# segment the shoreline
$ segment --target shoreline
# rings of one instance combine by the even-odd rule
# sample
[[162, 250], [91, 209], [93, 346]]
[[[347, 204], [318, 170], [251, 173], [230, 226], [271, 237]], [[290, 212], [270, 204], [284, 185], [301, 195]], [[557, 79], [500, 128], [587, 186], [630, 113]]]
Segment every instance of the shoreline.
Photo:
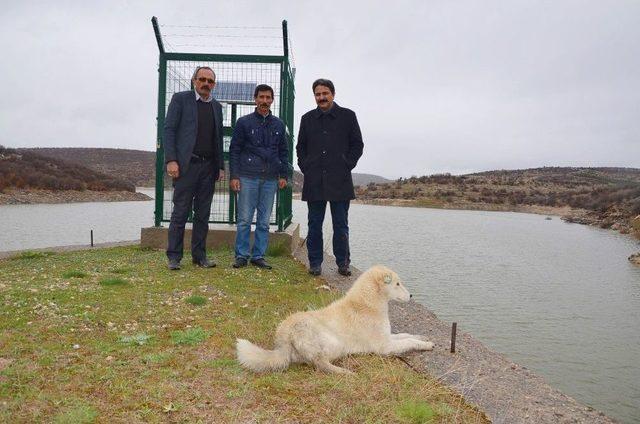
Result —
[[3, 193], [0, 191], [0, 205], [40, 204], [57, 204], [72, 203], [95, 202], [141, 201], [145, 201], [152, 200], [152, 198], [143, 193], [138, 192], [120, 191], [97, 191], [87, 190], [83, 191], [73, 190], [58, 191], [48, 190], [38, 190], [13, 189]]
[[488, 212], [506, 212], [525, 213], [550, 216], [556, 216], [568, 223], [574, 223], [596, 227], [616, 231], [622, 234], [631, 236], [635, 239], [640, 239], [640, 227], [635, 228], [634, 219], [627, 220], [617, 216], [601, 217], [597, 216], [595, 212], [583, 209], [575, 209], [568, 206], [559, 207], [555, 206], [529, 205], [512, 205], [514, 206], [477, 203], [461, 204], [422, 204], [418, 201], [413, 200], [395, 199], [355, 199], [352, 203], [385, 206], [409, 207], [433, 209], [454, 210], [486, 211]]
[[[408, 207], [431, 209], [483, 211], [490, 212], [505, 212], [526, 213], [550, 216], [556, 216], [568, 223], [574, 223], [613, 230], [625, 235], [628, 235], [640, 241], [640, 216], [628, 219], [618, 215], [612, 215], [603, 217], [599, 216], [595, 212], [584, 209], [577, 209], [566, 206], [561, 207], [536, 205], [504, 205], [481, 203], [442, 203], [421, 201], [412, 199], [393, 199], [385, 198], [369, 199], [355, 198], [351, 203], [368, 205], [385, 206]], [[294, 193], [293, 198], [301, 201], [301, 193]]]
[[[389, 316], [393, 333], [404, 332], [427, 335], [435, 345], [434, 350], [425, 352], [412, 352], [400, 357], [404, 362], [417, 373], [430, 375], [461, 395], [466, 402], [476, 406], [494, 423], [508, 424], [533, 422], [542, 424], [563, 422], [611, 424], [617, 421], [598, 410], [581, 402], [551, 386], [541, 377], [525, 367], [509, 360], [506, 356], [485, 346], [481, 341], [467, 333], [459, 332], [456, 343], [456, 353], [450, 353], [451, 324], [441, 320], [428, 308], [414, 301], [405, 303], [393, 302], [389, 303]], [[334, 258], [326, 253], [321, 278], [333, 289], [345, 293], [362, 272], [351, 264], [353, 275], [346, 278], [338, 274]], [[306, 247], [303, 243], [292, 255], [296, 259], [308, 267]]]
[[[504, 355], [487, 347], [468, 333], [460, 332], [457, 341], [457, 350], [455, 354], [449, 353], [450, 324], [441, 320], [425, 306], [412, 301], [407, 303], [391, 302], [389, 312], [393, 332], [406, 332], [427, 335], [436, 345], [433, 351], [408, 353], [400, 358], [416, 372], [433, 376], [462, 396], [467, 403], [475, 405], [495, 423], [524, 423], [528, 422], [545, 423], [567, 422], [612, 423], [616, 420], [549, 385], [544, 379], [525, 367], [511, 361]], [[346, 278], [338, 275], [334, 259], [325, 252], [326, 261], [321, 278], [333, 289], [342, 292], [346, 291], [361, 273], [356, 267], [352, 265], [353, 276]], [[52, 248], [34, 249], [28, 251], [52, 251], [57, 252], [106, 248], [118, 245], [134, 245], [140, 242], [134, 239], [127, 242], [97, 245], [92, 248], [88, 246], [60, 246]], [[308, 267], [306, 247], [302, 242], [291, 256]], [[3, 259], [21, 252], [12, 251], [0, 255]]]

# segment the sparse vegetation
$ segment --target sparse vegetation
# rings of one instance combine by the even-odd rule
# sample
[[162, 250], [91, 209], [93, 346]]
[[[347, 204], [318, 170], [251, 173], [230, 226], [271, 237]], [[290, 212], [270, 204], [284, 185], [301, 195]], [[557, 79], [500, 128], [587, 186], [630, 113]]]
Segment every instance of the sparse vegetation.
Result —
[[38, 259], [53, 255], [55, 253], [45, 251], [41, 252], [31, 251], [23, 251], [16, 255], [11, 258], [11, 259], [18, 260], [25, 260]]
[[74, 270], [70, 270], [62, 273], [62, 277], [65, 278], [84, 278], [88, 276], [86, 272]]
[[205, 297], [197, 295], [193, 295], [185, 299], [186, 302], [193, 305], [200, 306], [205, 304], [207, 300]]
[[125, 336], [121, 337], [120, 342], [125, 344], [134, 345], [138, 345], [140, 346], [145, 344], [153, 337], [143, 333], [140, 333], [132, 336]]
[[10, 188], [27, 189], [66, 190], [75, 190], [82, 191], [86, 190], [101, 191], [119, 190], [132, 192], [136, 190], [134, 185], [112, 176], [94, 171], [82, 165], [60, 159], [43, 156], [32, 151], [11, 149], [0, 146], [0, 193]]
[[[134, 186], [151, 187], [155, 186], [155, 168], [156, 152], [126, 149], [102, 148], [31, 148], [27, 149], [17, 149], [18, 153], [29, 152], [67, 162], [71, 161], [84, 166], [96, 172], [119, 178]], [[170, 184], [170, 178], [166, 178], [165, 185]]]
[[171, 333], [171, 337], [175, 345], [179, 345], [183, 344], [188, 345], [193, 345], [198, 344], [205, 340], [209, 335], [209, 333], [199, 327], [182, 330], [175, 331]]
[[405, 401], [397, 408], [398, 418], [411, 423], [420, 424], [433, 422], [437, 415], [433, 408], [428, 403], [420, 401]]
[[126, 280], [119, 278], [105, 278], [101, 280], [100, 279], [99, 284], [103, 286], [120, 286], [125, 285], [127, 284]]
[[564, 168], [551, 167], [509, 171], [494, 171], [458, 176], [447, 174], [437, 174], [419, 177], [401, 178], [390, 184], [370, 184], [357, 190], [357, 197], [364, 202], [397, 202], [401, 204], [427, 207], [446, 208], [501, 210], [524, 210], [536, 208], [561, 208], [584, 211], [566, 218], [571, 221], [593, 224], [606, 228], [614, 226], [624, 232], [630, 231], [630, 219], [640, 213], [640, 170], [627, 168]]
[[266, 256], [273, 257], [278, 257], [288, 255], [288, 251], [287, 247], [284, 243], [280, 242], [271, 242], [268, 246], [266, 252], [265, 251]]
[[[356, 374], [348, 377], [322, 374], [307, 366], [297, 365], [282, 373], [255, 374], [242, 369], [234, 358], [235, 337], [247, 337], [264, 347], [271, 347], [276, 324], [293, 311], [324, 306], [336, 297], [336, 293], [315, 290], [322, 280], [310, 276], [302, 265], [286, 256], [272, 257], [273, 271], [269, 273], [250, 267], [239, 270], [228, 267], [203, 269], [187, 265], [179, 272], [167, 271], [165, 253], [129, 247], [45, 255], [24, 260], [0, 260], [0, 422], [299, 422], [303, 423], [340, 422], [418, 422], [428, 407], [436, 412], [435, 423], [485, 423], [489, 420], [431, 377], [415, 373], [399, 359], [374, 356], [353, 356], [340, 362]], [[131, 290], [107, 289], [97, 283], [112, 278], [114, 269], [130, 269], [127, 279]], [[226, 250], [213, 253], [221, 263], [232, 263], [233, 251]], [[87, 272], [87, 277], [71, 281], [61, 275], [74, 271]], [[185, 301], [192, 296], [204, 296], [208, 302], [197, 307]]]

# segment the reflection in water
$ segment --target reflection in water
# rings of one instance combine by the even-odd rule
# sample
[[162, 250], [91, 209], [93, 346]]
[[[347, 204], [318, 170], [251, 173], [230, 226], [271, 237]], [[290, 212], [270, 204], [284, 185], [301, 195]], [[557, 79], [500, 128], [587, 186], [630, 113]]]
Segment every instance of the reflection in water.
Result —
[[[493, 212], [459, 211], [388, 207], [352, 204], [350, 211], [352, 262], [362, 270], [379, 262], [397, 270], [416, 298], [445, 321], [457, 321], [461, 331], [468, 332], [511, 359], [536, 371], [554, 386], [580, 400], [626, 422], [640, 422], [640, 369], [637, 364], [640, 352], [640, 268], [630, 264], [626, 258], [640, 249], [636, 241], [613, 232], [564, 223], [555, 218], [549, 221], [538, 215]], [[97, 242], [139, 239], [140, 228], [153, 225], [154, 202], [130, 202], [0, 206], [0, 251], [61, 245], [88, 244], [91, 228]], [[294, 200], [294, 220], [302, 223], [301, 233], [306, 233], [306, 204]], [[328, 211], [325, 223], [325, 245], [330, 248], [331, 232], [330, 216]]]

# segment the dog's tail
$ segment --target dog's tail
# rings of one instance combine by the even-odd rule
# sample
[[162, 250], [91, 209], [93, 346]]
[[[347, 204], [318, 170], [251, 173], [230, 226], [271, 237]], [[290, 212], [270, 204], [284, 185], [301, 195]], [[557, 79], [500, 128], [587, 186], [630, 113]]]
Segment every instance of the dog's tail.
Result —
[[236, 344], [238, 362], [244, 367], [256, 372], [269, 371], [277, 371], [282, 370], [288, 367], [291, 361], [289, 352], [285, 347], [281, 347], [275, 350], [265, 350], [244, 339], [237, 339]]

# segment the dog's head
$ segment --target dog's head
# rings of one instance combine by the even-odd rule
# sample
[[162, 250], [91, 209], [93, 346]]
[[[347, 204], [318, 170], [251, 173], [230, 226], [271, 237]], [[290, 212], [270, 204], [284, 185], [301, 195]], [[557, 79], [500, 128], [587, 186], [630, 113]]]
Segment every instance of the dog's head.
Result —
[[378, 265], [371, 269], [375, 276], [375, 280], [379, 288], [386, 294], [388, 299], [406, 302], [410, 300], [411, 295], [395, 272], [386, 267]]

